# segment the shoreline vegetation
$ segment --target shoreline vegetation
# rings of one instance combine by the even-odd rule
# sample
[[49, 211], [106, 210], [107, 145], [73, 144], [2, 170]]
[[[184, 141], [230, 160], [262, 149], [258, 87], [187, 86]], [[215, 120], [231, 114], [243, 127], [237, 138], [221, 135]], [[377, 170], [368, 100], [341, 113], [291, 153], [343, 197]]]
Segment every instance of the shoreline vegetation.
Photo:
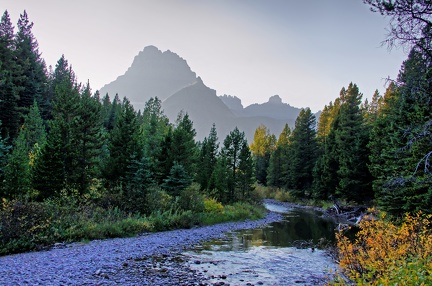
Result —
[[61, 192], [58, 197], [40, 202], [2, 199], [0, 206], [0, 256], [31, 251], [45, 250], [57, 245], [94, 240], [136, 236], [144, 233], [157, 232], [178, 229], [187, 229], [199, 226], [214, 225], [220, 223], [262, 219], [267, 212], [262, 203], [265, 199], [273, 199], [282, 203], [297, 207], [314, 208], [330, 215], [326, 210], [332, 204], [324, 201], [301, 201], [293, 197], [287, 192], [280, 189], [270, 188], [256, 185], [254, 189], [254, 201], [240, 202], [224, 205], [213, 198], [208, 198], [199, 194], [197, 185], [192, 185], [177, 198], [172, 198], [162, 190], [156, 189], [149, 194], [148, 201], [153, 201], [153, 207], [146, 206], [151, 212], [147, 214], [127, 212], [116, 206], [111, 206], [108, 200], [112, 199], [110, 194], [95, 194], [83, 197], [76, 193]]
[[266, 212], [264, 207], [258, 203], [239, 202], [229, 205], [223, 205], [212, 198], [200, 198], [194, 203], [198, 204], [187, 210], [181, 207], [178, 200], [170, 202], [163, 208], [155, 210], [148, 215], [128, 213], [116, 207], [103, 208], [93, 201], [84, 202], [71, 196], [65, 196], [52, 200], [48, 200], [41, 202], [23, 202], [18, 200], [2, 201], [0, 211], [0, 256], [16, 253], [47, 249], [57, 244], [102, 239], [137, 236], [144, 233], [164, 231], [178, 229], [187, 229], [199, 226], [215, 225], [219, 223], [261, 219], [265, 216]]

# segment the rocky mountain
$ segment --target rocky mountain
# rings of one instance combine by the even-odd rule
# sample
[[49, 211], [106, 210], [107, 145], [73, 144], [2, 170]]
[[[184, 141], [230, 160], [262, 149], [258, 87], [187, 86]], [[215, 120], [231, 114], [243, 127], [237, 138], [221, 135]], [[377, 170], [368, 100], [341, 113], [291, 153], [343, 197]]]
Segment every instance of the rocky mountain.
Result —
[[[223, 139], [229, 131], [226, 132], [225, 130], [232, 127], [236, 117], [233, 113], [220, 99], [216, 94], [216, 91], [204, 85], [203, 82], [199, 76], [194, 83], [180, 90], [172, 95], [162, 102], [162, 108], [170, 120], [170, 122], [175, 122], [180, 111], [188, 113], [189, 117], [194, 123], [194, 127], [197, 132], [197, 139], [200, 140], [208, 135], [214, 122], [218, 131], [219, 137]], [[223, 137], [219, 135], [225, 134]]]
[[244, 108], [242, 104], [241, 99], [235, 96], [227, 95], [222, 95], [224, 96], [219, 96], [219, 97], [222, 101], [230, 110], [234, 112], [234, 114], [240, 115], [242, 112]]
[[257, 127], [262, 124], [269, 128], [270, 132], [278, 136], [287, 122], [292, 129], [300, 109], [293, 107], [286, 103], [277, 95], [270, 97], [268, 102], [261, 104], [253, 104], [244, 108], [239, 97], [225, 95], [218, 98], [216, 91], [206, 86], [201, 78], [196, 75], [188, 65], [186, 61], [176, 54], [168, 50], [163, 52], [153, 46], [148, 46], [136, 56], [130, 68], [114, 81], [106, 85], [100, 90], [101, 95], [107, 93], [113, 96], [118, 93], [120, 97], [128, 97], [136, 110], [143, 109], [145, 103], [152, 97], [157, 97], [162, 100], [162, 107], [171, 122], [175, 122], [180, 112], [187, 112], [197, 132], [197, 140], [201, 140], [208, 135], [212, 124], [216, 124], [219, 140], [223, 141], [227, 134], [237, 126], [240, 130], [244, 131], [249, 142], [253, 141], [253, 136]]
[[157, 97], [162, 100], [164, 100], [181, 89], [192, 84], [197, 80], [197, 76], [190, 68], [185, 60], [169, 50], [164, 52], [153, 46], [146, 46], [134, 59], [131, 65], [124, 75], [119, 76], [116, 80], [102, 87], [99, 92], [103, 95], [108, 94], [113, 95], [118, 94], [122, 99], [125, 95], [131, 101], [136, 109], [143, 109], [146, 101], [153, 97]]
[[274, 118], [280, 120], [294, 122], [299, 114], [301, 109], [293, 107], [286, 103], [283, 103], [279, 95], [274, 95], [269, 98], [268, 102], [261, 104], [253, 104], [246, 107], [242, 112], [242, 116], [260, 116]]

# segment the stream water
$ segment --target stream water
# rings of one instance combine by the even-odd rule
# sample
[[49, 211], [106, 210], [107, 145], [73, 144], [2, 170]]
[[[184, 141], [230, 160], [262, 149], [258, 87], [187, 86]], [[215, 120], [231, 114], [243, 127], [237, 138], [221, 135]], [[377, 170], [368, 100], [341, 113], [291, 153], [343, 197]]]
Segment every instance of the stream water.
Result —
[[307, 209], [286, 207], [274, 204], [266, 204], [267, 209], [284, 214], [284, 220], [273, 223], [263, 228], [249, 229], [230, 233], [225, 238], [211, 241], [184, 253], [193, 269], [205, 274], [212, 285], [324, 285], [331, 270], [335, 270], [337, 266], [321, 247], [334, 242], [334, 236], [335, 222], [329, 218], [322, 217], [322, 213]]

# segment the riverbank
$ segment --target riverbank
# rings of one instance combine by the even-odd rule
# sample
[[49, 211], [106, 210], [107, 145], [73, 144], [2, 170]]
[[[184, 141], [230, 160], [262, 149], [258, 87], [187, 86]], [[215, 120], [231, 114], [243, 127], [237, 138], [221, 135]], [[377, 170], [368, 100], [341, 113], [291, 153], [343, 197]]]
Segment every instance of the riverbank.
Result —
[[46, 251], [25, 253], [0, 257], [0, 285], [119, 285], [206, 285], [205, 278], [198, 271], [194, 271], [183, 261], [178, 257], [183, 250], [189, 249], [204, 241], [221, 237], [226, 233], [232, 231], [259, 227], [282, 219], [281, 215], [270, 211], [263, 220], [225, 223], [210, 226], [177, 230], [148, 234], [136, 237], [92, 241], [86, 244], [82, 243], [74, 243]]

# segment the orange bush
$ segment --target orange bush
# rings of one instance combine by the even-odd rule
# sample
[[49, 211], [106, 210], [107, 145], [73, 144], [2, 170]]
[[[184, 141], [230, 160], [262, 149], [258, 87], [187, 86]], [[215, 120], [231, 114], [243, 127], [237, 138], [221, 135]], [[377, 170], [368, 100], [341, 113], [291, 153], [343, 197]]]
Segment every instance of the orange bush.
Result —
[[[341, 230], [337, 235], [337, 243], [339, 260], [342, 274], [358, 285], [432, 285], [432, 244], [431, 215], [424, 215], [420, 213], [414, 215], [406, 215], [400, 226], [386, 220], [384, 214], [378, 219], [367, 217], [359, 223], [360, 229], [353, 243]], [[339, 274], [339, 279], [331, 284], [342, 285], [346, 283]]]

